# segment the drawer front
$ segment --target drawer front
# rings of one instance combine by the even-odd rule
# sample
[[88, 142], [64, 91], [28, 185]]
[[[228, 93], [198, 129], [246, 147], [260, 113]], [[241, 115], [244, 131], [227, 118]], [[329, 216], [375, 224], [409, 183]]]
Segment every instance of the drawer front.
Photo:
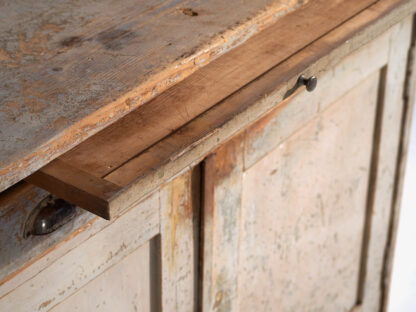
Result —
[[411, 26], [411, 20], [407, 19], [345, 59], [319, 79], [317, 88], [312, 94], [305, 91], [296, 94], [207, 158], [204, 168], [205, 179], [204, 194], [204, 230], [203, 311], [347, 311], [353, 310], [374, 311], [379, 309], [384, 289], [383, 278], [392, 206], [392, 199], [400, 137], [403, 103], [402, 96]]
[[0, 311], [71, 311], [157, 311], [161, 309], [168, 311], [193, 311], [197, 300], [196, 295], [198, 269], [197, 260], [198, 239], [197, 220], [199, 208], [199, 168], [188, 171], [166, 184], [122, 215], [111, 222], [96, 217], [79, 231], [71, 234], [55, 247], [49, 249], [37, 260], [4, 283], [0, 287]]
[[80, 231], [90, 222], [96, 218], [96, 216], [80, 208], [76, 208], [76, 216], [56, 231], [48, 235], [25, 237], [25, 228], [28, 223], [28, 218], [40, 202], [47, 197], [49, 193], [39, 188], [24, 182], [21, 182], [7, 191], [0, 194], [0, 285], [5, 283], [10, 279], [39, 258], [46, 252], [65, 240], [70, 236]]

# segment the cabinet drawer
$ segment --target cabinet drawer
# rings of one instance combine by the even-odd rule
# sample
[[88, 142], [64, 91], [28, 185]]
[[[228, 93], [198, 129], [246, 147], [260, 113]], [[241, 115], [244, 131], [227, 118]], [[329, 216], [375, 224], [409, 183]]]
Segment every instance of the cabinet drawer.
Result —
[[[161, 184], [202, 159], [217, 146], [260, 117], [295, 92], [299, 75], [303, 74], [307, 77], [314, 75], [319, 79], [345, 57], [381, 34], [412, 11], [413, 2], [388, 0], [371, 3], [341, 1], [330, 5], [325, 1], [312, 2], [284, 17], [271, 27], [255, 36], [242, 45], [206, 66], [153, 100], [84, 142], [71, 151], [61, 156], [31, 176], [27, 180], [106, 219], [110, 219], [129, 207]], [[260, 101], [265, 96], [272, 96], [274, 101]]]
[[[49, 248], [37, 245], [32, 240], [22, 241], [25, 247], [32, 245], [43, 254], [6, 280], [0, 286], [0, 310], [21, 312], [30, 311], [66, 311], [70, 309], [82, 311], [112, 311], [119, 309], [123, 311], [160, 311], [173, 311], [178, 307], [184, 307], [182, 311], [193, 311], [197, 302], [198, 252], [199, 234], [198, 230], [199, 198], [199, 168], [196, 167], [162, 186], [129, 210], [110, 222], [87, 213], [94, 218], [77, 229], [68, 224], [44, 240], [53, 246], [55, 235], [68, 235], [58, 244]], [[86, 220], [79, 216], [73, 221], [75, 225]], [[19, 246], [22, 254], [28, 251]], [[72, 232], [64, 227], [70, 227]]]
[[70, 236], [82, 231], [96, 216], [80, 208], [76, 208], [76, 215], [67, 223], [51, 234], [39, 236], [33, 236], [25, 237], [25, 228], [28, 223], [28, 217], [40, 202], [44, 199], [49, 196], [49, 193], [37, 187], [21, 181], [20, 183], [0, 194], [0, 284], [4, 284], [10, 279], [39, 258], [46, 252], [65, 240]]

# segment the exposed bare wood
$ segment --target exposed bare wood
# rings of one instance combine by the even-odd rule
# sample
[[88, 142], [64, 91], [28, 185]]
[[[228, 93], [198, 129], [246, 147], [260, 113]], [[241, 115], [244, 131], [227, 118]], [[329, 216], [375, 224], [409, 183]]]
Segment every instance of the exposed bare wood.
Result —
[[[55, 49], [51, 42], [37, 37], [37, 30], [23, 36], [15, 50], [22, 54], [5, 54], [0, 43], [0, 68], [12, 65], [15, 59], [33, 69], [33, 61], [48, 66], [47, 57], [52, 61], [73, 57], [55, 77], [67, 77], [71, 71], [82, 71], [87, 79], [97, 68], [104, 69], [91, 78], [91, 84], [99, 78], [113, 91], [111, 83], [134, 83], [132, 89], [117, 88], [109, 101], [100, 90], [82, 103], [88, 106], [94, 96], [103, 102], [91, 104], [91, 119], [114, 110], [113, 120], [120, 119], [26, 179], [46, 190], [21, 182], [0, 194], [0, 311], [112, 311], [116, 310], [165, 311], [348, 311], [377, 311], [385, 307], [394, 241], [412, 105], [408, 101], [415, 98], [416, 76], [405, 72], [416, 0], [379, 0], [364, 9], [372, 0], [361, 2], [341, 0], [336, 1], [312, 0], [275, 22], [264, 20], [273, 12], [285, 13], [301, 4], [302, 0], [261, 0], [229, 15], [221, 26], [227, 29], [223, 42], [216, 37], [187, 56], [171, 61], [167, 55], [168, 67], [162, 68], [156, 58], [166, 50], [154, 51], [169, 35], [163, 33], [152, 48], [143, 47], [156, 61], [148, 66], [149, 76], [131, 78], [132, 72], [139, 73], [136, 50], [143, 34], [158, 34], [172, 23], [192, 39], [204, 23], [210, 5], [225, 6], [218, 0], [197, 0], [178, 10], [183, 0], [152, 0], [157, 6], [132, 8], [130, 0], [120, 0], [124, 7], [114, 5], [115, 17], [100, 9], [100, 18], [70, 30], [86, 29], [90, 32], [56, 41], [67, 47], [57, 57], [44, 52]], [[46, 189], [110, 221], [78, 208], [78, 217], [49, 236], [21, 239], [27, 215], [47, 193]], [[97, 50], [97, 60], [101, 62], [108, 56], [122, 55], [121, 59], [86, 71], [80, 54]], [[318, 76], [318, 87], [312, 94], [303, 87], [293, 88], [300, 74]], [[114, 37], [97, 32], [97, 20], [114, 30], [132, 30], [136, 37], [125, 31]], [[253, 18], [231, 31], [226, 24], [249, 12]], [[41, 32], [57, 31], [46, 39], [55, 41], [69, 29], [59, 30], [48, 24]], [[78, 114], [57, 136], [82, 123], [85, 111]], [[169, 86], [165, 81], [173, 72], [181, 75], [168, 83], [178, 83], [149, 102], [143, 103]], [[119, 64], [127, 72], [108, 76], [107, 66]], [[43, 149], [35, 163], [44, 161], [43, 155], [60, 155], [62, 146], [53, 151]], [[58, 0], [45, 20], [64, 9]], [[111, 120], [106, 119], [100, 126], [80, 130], [87, 136]], [[42, 102], [46, 86], [38, 85], [37, 99]], [[259, 15], [257, 8], [267, 3], [274, 3]], [[65, 86], [66, 81], [51, 81], [50, 87]], [[177, 23], [182, 17], [196, 28], [184, 31], [189, 23]], [[88, 0], [84, 7], [95, 12], [89, 5], [97, 5], [96, 0]], [[32, 9], [42, 11], [44, 0]], [[74, 137], [64, 138], [68, 149]], [[143, 105], [124, 117], [120, 117], [138, 105]], [[50, 100], [53, 106], [57, 97], [51, 92]], [[31, 51], [32, 46], [50, 49]], [[240, 46], [231, 51], [227, 43]], [[206, 25], [215, 34], [216, 26]], [[68, 81], [68, 85], [78, 86], [78, 82]], [[75, 89], [73, 99], [81, 99]], [[19, 172], [33, 168], [31, 163]], [[46, 144], [57, 144], [55, 137]], [[99, 53], [106, 48], [106, 57]], [[84, 81], [86, 89], [92, 86]]]
[[[359, 274], [360, 256], [368, 178], [379, 75], [378, 70], [363, 80], [357, 82], [356, 86], [342, 95], [311, 121], [307, 123], [264, 157], [244, 172], [241, 208], [240, 244], [238, 248], [239, 257], [238, 272], [238, 296], [239, 310], [288, 311], [348, 311], [355, 305]], [[259, 123], [257, 135], [261, 136], [266, 123]], [[325, 89], [315, 90], [325, 97]]]
[[[251, 1], [243, 4], [238, 0], [223, 1], [219, 0], [121, 0], [55, 1], [43, 0], [34, 2], [25, 0], [11, 1], [7, 0], [0, 3], [0, 28], [2, 35], [0, 42], [0, 191], [15, 183], [85, 139], [188, 76], [195, 71], [246, 40], [305, 2], [301, 0], [265, 0]], [[197, 14], [189, 15], [185, 9], [192, 10]]]
[[[391, 38], [391, 29], [379, 37], [356, 52], [346, 58], [340, 63], [319, 76], [319, 82], [318, 89], [311, 93], [303, 91], [298, 94], [291, 100], [286, 100], [284, 105], [279, 105], [270, 111], [266, 116], [252, 126], [247, 128], [247, 138], [245, 156], [245, 168], [247, 169], [268, 153], [274, 149], [297, 129], [301, 127], [310, 120], [315, 117], [316, 113], [323, 110], [356, 85], [357, 81], [362, 81], [371, 74], [377, 71], [387, 63], [388, 57], [388, 49], [384, 48], [388, 45]], [[325, 90], [325, 97], [320, 92], [320, 90]]]
[[161, 188], [160, 194], [161, 208], [160, 216], [161, 248], [160, 258], [161, 260], [161, 292], [162, 296], [161, 301], [161, 311], [196, 311], [196, 305], [198, 293], [196, 286], [196, 279], [198, 275], [198, 255], [199, 236], [195, 234], [199, 231], [199, 199], [193, 197], [195, 193], [200, 194], [199, 183], [199, 167], [188, 171]]
[[41, 170], [28, 177], [27, 181], [31, 183], [47, 189], [58, 196], [80, 206], [89, 211], [106, 219], [110, 219], [110, 199], [116, 192], [120, 190], [120, 187], [110, 182], [95, 177], [86, 172], [72, 166], [59, 159], [55, 159]]
[[238, 256], [240, 224], [240, 207], [242, 196], [243, 155], [244, 147], [244, 134], [236, 137], [207, 158], [204, 163], [203, 218], [203, 260], [202, 277], [203, 281], [202, 296], [202, 311], [239, 311], [237, 302]]
[[[0, 198], [0, 285], [4, 284], [20, 273], [26, 267], [32, 264], [55, 248], [69, 237], [78, 235], [78, 239], [80, 239], [80, 233], [90, 226], [96, 216], [82, 209], [77, 209], [77, 216], [58, 230], [46, 236], [32, 236], [28, 238], [24, 239], [24, 229], [28, 214], [33, 210], [38, 203], [48, 195], [47, 192], [26, 182], [22, 182], [6, 192], [1, 193]], [[53, 257], [49, 255], [48, 257], [51, 261]], [[0, 291], [0, 297], [4, 294]], [[108, 223], [103, 220], [103, 224]], [[25, 275], [21, 273], [21, 278]], [[12, 283], [7, 284], [12, 287]], [[6, 289], [2, 286], [2, 290]]]
[[336, 1], [316, 0], [310, 2], [292, 13], [281, 19], [267, 29], [255, 36], [239, 47], [220, 57], [175, 86], [163, 93], [144, 107], [137, 110], [128, 115], [118, 122], [94, 136], [84, 144], [80, 145], [61, 157], [73, 165], [100, 177], [109, 173], [131, 158], [191, 120], [265, 72], [365, 8], [375, 1], [371, 0]]
[[[48, 261], [49, 255], [42, 258], [5, 284], [0, 286], [0, 311], [47, 311], [79, 290], [102, 273], [157, 235], [159, 231], [159, 193], [157, 192], [116, 220], [111, 226], [106, 226], [98, 231], [93, 226], [86, 231], [87, 237], [80, 241], [77, 236], [69, 237], [66, 242], [56, 248], [54, 252], [61, 254], [58, 258]], [[44, 261], [48, 262], [47, 266], [40, 269]], [[15, 282], [14, 279], [21, 280]]]
[[[206, 112], [200, 115], [181, 128], [141, 153], [110, 173], [104, 179], [124, 187], [121, 191], [114, 195], [110, 200], [113, 210], [109, 212], [110, 217], [120, 213], [120, 209], [124, 209], [130, 206], [140, 198], [168, 179], [178, 174], [188, 166], [196, 163], [216, 145], [226, 140], [282, 101], [287, 90], [291, 88], [295, 83], [299, 73], [322, 75], [352, 52], [376, 37], [409, 14], [415, 9], [415, 3], [390, 0], [378, 1], [374, 6], [351, 19], [266, 73]], [[273, 96], [274, 101], [262, 101], [265, 95]]]

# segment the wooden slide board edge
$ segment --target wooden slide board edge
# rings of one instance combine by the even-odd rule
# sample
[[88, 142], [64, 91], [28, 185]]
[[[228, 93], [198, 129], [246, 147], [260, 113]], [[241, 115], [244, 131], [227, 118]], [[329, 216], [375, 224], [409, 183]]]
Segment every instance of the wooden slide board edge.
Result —
[[[349, 54], [370, 41], [410, 14], [414, 13], [416, 5], [415, 1], [387, 0], [380, 0], [327, 33], [290, 56], [226, 98], [144, 150], [138, 151], [137, 155], [100, 179], [76, 167], [68, 166], [75, 172], [65, 179], [60, 173], [64, 170], [60, 167], [68, 165], [59, 158], [28, 177], [27, 181], [37, 185], [89, 211], [107, 219], [115, 217], [160, 185], [173, 178], [191, 166], [197, 164], [217, 146], [227, 141], [233, 136], [277, 105], [285, 105], [290, 98], [285, 99], [285, 95], [295, 84], [299, 73], [319, 76]], [[277, 89], [282, 102], [271, 107], [264, 106], [260, 100]], [[276, 37], [276, 33], [270, 33], [271, 38]], [[247, 48], [244, 44], [237, 49]], [[89, 178], [87, 183], [83, 176]], [[301, 16], [303, 21], [308, 17]]]

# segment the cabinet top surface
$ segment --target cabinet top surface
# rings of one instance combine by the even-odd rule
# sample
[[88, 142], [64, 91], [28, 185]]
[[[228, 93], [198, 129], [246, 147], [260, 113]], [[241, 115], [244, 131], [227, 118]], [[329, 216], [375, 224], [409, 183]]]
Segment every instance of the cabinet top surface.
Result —
[[196, 0], [192, 1], [176, 0], [95, 0], [81, 1], [69, 0], [49, 1], [5, 0], [0, 5], [0, 191], [15, 183], [90, 136], [183, 79], [202, 66], [241, 43], [273, 22], [281, 16], [306, 2], [302, 0], [268, 0], [248, 1]]

